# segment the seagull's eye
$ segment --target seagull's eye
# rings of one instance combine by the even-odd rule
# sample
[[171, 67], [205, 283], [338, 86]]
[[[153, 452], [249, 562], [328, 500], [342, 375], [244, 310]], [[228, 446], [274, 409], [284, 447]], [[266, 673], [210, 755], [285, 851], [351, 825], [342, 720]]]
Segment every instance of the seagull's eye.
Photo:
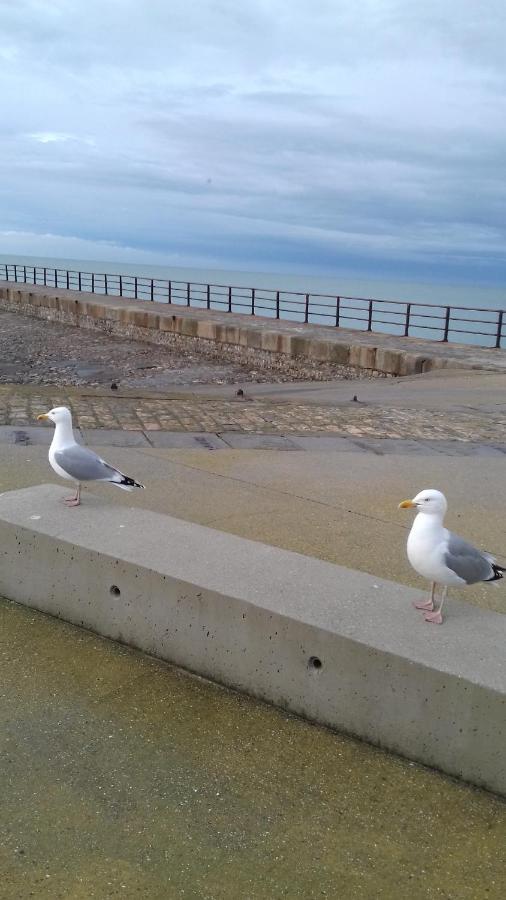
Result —
[[429, 502], [430, 498], [424, 498], [424, 502]]

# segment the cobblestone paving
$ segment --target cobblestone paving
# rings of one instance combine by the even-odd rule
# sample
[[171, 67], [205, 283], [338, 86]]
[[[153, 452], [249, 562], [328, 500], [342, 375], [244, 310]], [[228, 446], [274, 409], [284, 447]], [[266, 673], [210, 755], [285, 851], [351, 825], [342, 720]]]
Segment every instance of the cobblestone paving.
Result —
[[72, 409], [75, 424], [84, 428], [102, 428], [132, 431], [231, 432], [293, 434], [327, 434], [372, 437], [474, 441], [487, 443], [504, 442], [506, 434], [506, 413], [457, 409], [450, 412], [433, 410], [380, 408], [362, 404], [350, 404], [334, 407], [311, 404], [264, 401], [206, 400], [201, 398], [179, 399], [116, 397], [87, 395], [67, 388], [42, 391], [36, 388], [0, 385], [0, 424], [17, 426], [34, 424], [39, 413], [57, 405], [67, 405]]

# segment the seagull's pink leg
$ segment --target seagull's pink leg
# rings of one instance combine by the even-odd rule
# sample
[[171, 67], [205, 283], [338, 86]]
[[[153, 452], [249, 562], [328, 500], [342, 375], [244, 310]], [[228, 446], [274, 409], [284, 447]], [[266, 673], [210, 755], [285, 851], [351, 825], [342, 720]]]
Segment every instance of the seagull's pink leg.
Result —
[[80, 496], [81, 486], [78, 482], [76, 493], [76, 495], [72, 497], [64, 498], [64, 503], [69, 507], [74, 507], [80, 505]]
[[430, 599], [425, 602], [421, 603], [414, 603], [414, 608], [430, 612], [434, 611], [434, 598], [436, 586], [436, 582], [432, 582], [431, 587], [431, 594]]
[[429, 612], [425, 614], [425, 621], [432, 624], [436, 624], [440, 625], [443, 623], [442, 610], [443, 605], [447, 595], [448, 588], [446, 585], [443, 589], [443, 593], [441, 602], [439, 608], [433, 612]]

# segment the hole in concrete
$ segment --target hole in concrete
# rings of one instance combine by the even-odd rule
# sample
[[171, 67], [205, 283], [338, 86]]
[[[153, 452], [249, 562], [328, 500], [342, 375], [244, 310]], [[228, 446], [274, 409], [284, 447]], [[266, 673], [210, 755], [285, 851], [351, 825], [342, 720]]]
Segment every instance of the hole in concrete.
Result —
[[116, 597], [120, 596], [121, 592], [118, 586], [117, 585], [113, 585], [110, 587], [110, 591], [109, 591], [111, 595]]
[[308, 664], [308, 668], [311, 670], [315, 670], [317, 671], [321, 669], [323, 664], [320, 658], [316, 656], [311, 656], [309, 659]]

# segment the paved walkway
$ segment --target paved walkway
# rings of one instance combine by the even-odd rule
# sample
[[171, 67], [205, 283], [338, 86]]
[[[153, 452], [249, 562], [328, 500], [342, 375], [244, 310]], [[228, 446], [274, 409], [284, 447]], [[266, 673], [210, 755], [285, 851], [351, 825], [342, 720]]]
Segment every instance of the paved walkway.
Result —
[[352, 384], [344, 387], [349, 399], [319, 404], [316, 391], [312, 401], [297, 402], [295, 395], [288, 401], [278, 398], [240, 399], [229, 389], [230, 399], [188, 393], [172, 397], [140, 396], [119, 396], [110, 391], [102, 394], [71, 388], [60, 389], [13, 385], [0, 385], [0, 424], [21, 428], [35, 424], [38, 414], [53, 406], [66, 405], [71, 408], [76, 426], [86, 430], [97, 429], [143, 433], [149, 441], [156, 444], [155, 434], [159, 432], [272, 434], [285, 436], [304, 435], [342, 436], [356, 438], [472, 441], [489, 444], [502, 444], [506, 439], [506, 409], [502, 403], [495, 410], [483, 402], [488, 398], [486, 390], [480, 405], [472, 407], [459, 405], [443, 409], [414, 407], [351, 400], [356, 389]]
[[423, 900], [439, 898], [499, 900], [505, 896], [504, 845], [506, 830], [506, 808], [500, 799], [296, 718], [29, 609], [0, 601], [0, 794], [0, 865], [3, 900], [92, 900], [142, 900], [314, 900], [342, 898], [348, 900]]

